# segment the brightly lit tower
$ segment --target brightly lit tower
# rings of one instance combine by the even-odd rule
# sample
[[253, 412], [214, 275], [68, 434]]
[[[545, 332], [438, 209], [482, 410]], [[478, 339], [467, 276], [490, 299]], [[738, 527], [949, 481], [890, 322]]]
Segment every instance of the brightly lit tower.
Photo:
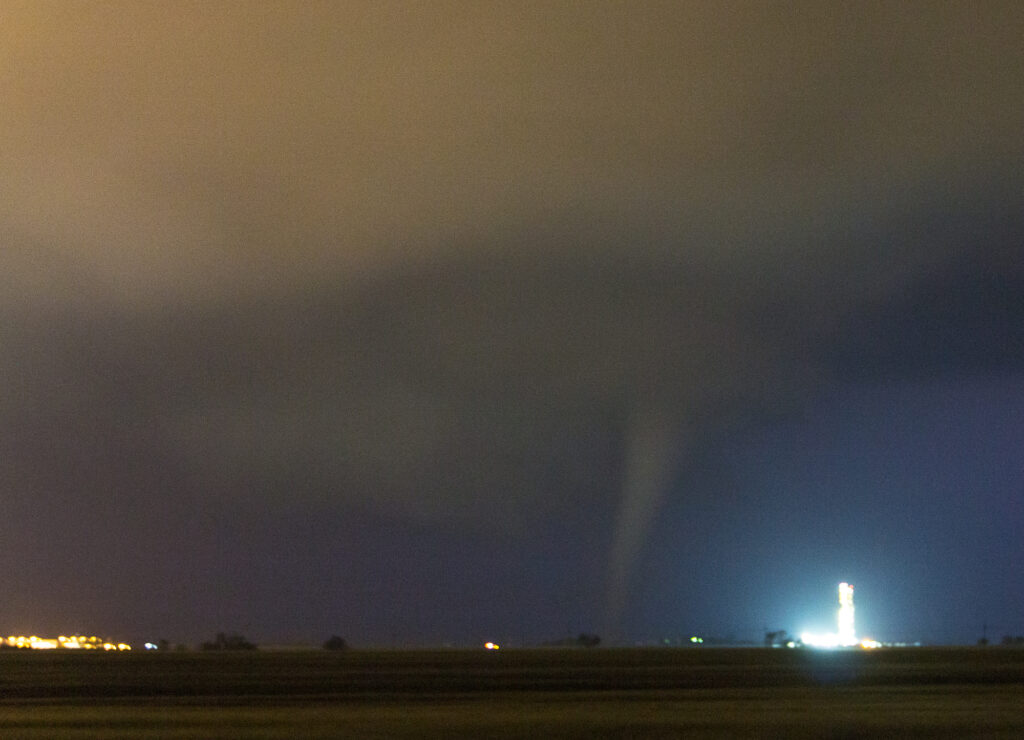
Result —
[[839, 608], [837, 617], [838, 627], [838, 641], [841, 646], [855, 646], [858, 642], [855, 634], [853, 586], [843, 581], [838, 587]]

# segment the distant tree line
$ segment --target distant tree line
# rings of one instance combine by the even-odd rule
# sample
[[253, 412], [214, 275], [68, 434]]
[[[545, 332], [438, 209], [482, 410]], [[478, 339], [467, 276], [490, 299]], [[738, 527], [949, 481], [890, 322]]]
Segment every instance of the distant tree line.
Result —
[[[228, 651], [255, 650], [259, 647], [240, 634], [219, 632], [214, 640], [201, 643], [201, 650], [208, 651]], [[332, 635], [322, 645], [323, 650], [336, 651], [342, 651], [350, 649], [345, 639], [337, 635]], [[161, 640], [158, 646], [162, 649], [167, 649], [168, 645], [167, 640]]]
[[349, 647], [345, 639], [337, 635], [333, 635], [325, 641], [322, 646], [324, 650], [335, 651], [343, 651], [348, 649]]
[[[1006, 646], [1024, 646], [1024, 636], [1017, 635], [1019, 636], [1004, 635], [1001, 640], [1001, 645]], [[990, 641], [984, 636], [978, 640], [977, 644], [980, 646], [986, 646], [990, 644]]]
[[575, 637], [568, 637], [543, 643], [543, 645], [551, 647], [595, 647], [601, 644], [601, 637], [595, 634], [585, 633], [581, 633]]
[[221, 632], [217, 634], [215, 640], [202, 643], [201, 649], [206, 651], [229, 650], [257, 650], [257, 645], [250, 642], [240, 634], [229, 634]]

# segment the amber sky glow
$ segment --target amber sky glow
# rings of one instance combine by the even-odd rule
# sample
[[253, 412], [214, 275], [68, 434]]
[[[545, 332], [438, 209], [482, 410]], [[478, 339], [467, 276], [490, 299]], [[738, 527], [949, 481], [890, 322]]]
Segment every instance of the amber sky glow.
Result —
[[845, 200], [889, 195], [875, 209], [938, 177], [976, 177], [1018, 149], [1019, 116], [1011, 102], [1020, 84], [1009, 61], [1016, 53], [1015, 23], [989, 23], [970, 6], [937, 7], [927, 17], [897, 5], [863, 8], [696, 4], [607, 5], [585, 11], [568, 4], [260, 4], [114, 4], [7, 3], [3, 27], [5, 215], [18, 242], [45, 241], [41, 248], [135, 300], [197, 296], [285, 279], [304, 280], [326, 268], [336, 275], [462, 249], [478, 250], [495, 229], [516, 230], [524, 224], [607, 221], [627, 232], [640, 225], [670, 238], [710, 222], [736, 221], [738, 250], [753, 248], [743, 224], [759, 229], [765, 215], [810, 219]]
[[[937, 640], [970, 640], [982, 619], [1022, 632], [1020, 592], [995, 576], [1023, 555], [1001, 527], [1022, 520], [1021, 422], [1024, 148], [1024, 11], [1018, 3], [593, 3], [33, 2], [0, 5], [0, 479], [2, 567], [18, 571], [0, 621], [15, 632], [130, 631], [185, 640], [240, 629], [260, 640], [342, 633], [356, 641], [555, 638], [566, 629], [613, 629], [644, 636], [685, 629], [755, 632], [766, 623], [798, 630], [799, 608], [844, 579], [858, 585], [858, 622]], [[959, 572], [966, 598], [930, 623], [913, 613], [938, 571]], [[860, 535], [839, 558], [822, 533], [849, 519]], [[928, 551], [949, 559], [899, 576], [891, 569]], [[874, 414], [905, 404], [929, 410], [877, 426]], [[767, 588], [781, 571], [809, 579], [785, 594]], [[91, 582], [116, 568], [123, 577], [102, 600]], [[809, 428], [824, 430], [816, 454], [799, 451]], [[799, 528], [763, 511], [802, 511]], [[945, 446], [932, 467], [921, 462], [939, 438]], [[914, 536], [886, 535], [890, 515]], [[900, 595], [883, 616], [878, 605], [884, 590]], [[895, 448], [890, 468], [865, 463]], [[154, 582], [171, 597], [163, 606], [151, 598]]]

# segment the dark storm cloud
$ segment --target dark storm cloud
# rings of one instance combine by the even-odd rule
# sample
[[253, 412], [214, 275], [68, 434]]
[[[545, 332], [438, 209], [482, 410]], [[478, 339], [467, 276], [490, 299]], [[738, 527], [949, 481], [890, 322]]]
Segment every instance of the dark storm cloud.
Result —
[[9, 375], [22, 391], [10, 401], [28, 418], [72, 412], [63, 433], [95, 440], [92, 428], [108, 425], [120, 437], [126, 427], [142, 426], [151, 441], [197, 461], [209, 460], [230, 478], [315, 479], [314, 495], [374, 501], [451, 520], [476, 506], [474, 518], [490, 519], [496, 505], [512, 514], [540, 492], [521, 479], [533, 464], [575, 467], [594, 462], [589, 452], [571, 450], [592, 435], [618, 434], [637, 408], [707, 415], [709, 404], [760, 399], [777, 374], [780, 350], [712, 314], [722, 309], [695, 280], [648, 267], [540, 265], [533, 259], [457, 266], [375, 282], [360, 296], [310, 295], [223, 310], [181, 311], [160, 318], [126, 318], [117, 312], [25, 320], [44, 324], [48, 342], [33, 328], [8, 338]]
[[934, 250], [956, 244], [947, 263], [924, 275], [914, 276], [886, 300], [850, 313], [837, 327], [841, 341], [834, 345], [832, 363], [837, 375], [881, 379], [926, 378], [937, 375], [960, 375], [1020, 372], [1024, 352], [1024, 271], [1022, 263], [1024, 225], [1011, 192], [987, 192], [987, 208], [958, 210], [954, 207], [933, 216], [925, 235]]
[[[3, 10], [0, 287], [6, 526], [21, 552], [35, 551], [26, 535], [61, 521], [61, 560], [102, 549], [111, 563], [141, 550], [162, 573], [179, 537], [201, 544], [179, 556], [188, 572], [277, 550], [257, 512], [286, 504], [441, 525], [455, 531], [523, 532], [543, 521], [572, 521], [588, 506], [624, 581], [669, 479], [738, 420], [785, 415], [849, 382], [983, 372], [1021, 373], [1022, 140], [1021, 9], [1018, 5], [780, 5], [322, 4], [27, 4]], [[117, 519], [133, 523], [121, 542], [109, 542], [104, 527]], [[236, 531], [227, 512], [237, 505], [251, 511]]]

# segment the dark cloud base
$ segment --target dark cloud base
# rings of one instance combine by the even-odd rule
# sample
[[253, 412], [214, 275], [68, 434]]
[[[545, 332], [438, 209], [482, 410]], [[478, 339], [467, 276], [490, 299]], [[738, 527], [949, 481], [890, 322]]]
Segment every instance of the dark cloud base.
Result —
[[[623, 480], [631, 414], [652, 409], [676, 419], [689, 441], [674, 457], [676, 473], [640, 550], [629, 555], [640, 594], [666, 605], [650, 556], [682, 532], [681, 557], [708, 565], [707, 553], [749, 530], [751, 511], [780, 515], [806, 505], [803, 493], [781, 490], [768, 498], [745, 483], [730, 493], [728, 465], [715, 458], [741, 430], [785, 425], [850, 386], [980, 377], [1016, 378], [1024, 369], [1024, 276], [1012, 260], [1022, 233], [1018, 221], [985, 219], [941, 243], [936, 266], [858, 304], [854, 285], [814, 284], [803, 293], [782, 282], [761, 282], [745, 269], [713, 270], [682, 258], [672, 261], [561, 252], [548, 260], [527, 249], [524, 256], [442, 262], [389, 275], [353, 293], [311, 293], [161, 315], [102, 310], [29, 314], [7, 323], [4, 457], [9, 565], [20, 564], [26, 596], [13, 602], [14, 620], [49, 611], [47, 599], [69, 603], [82, 620], [111, 621], [105, 600], [135, 605], [117, 626], [132, 630], [140, 620], [187, 632], [212, 621], [268, 634], [297, 634], [283, 610], [267, 609], [290, 593], [325, 630], [333, 618], [378, 641], [385, 631], [425, 640], [483, 631], [490, 625], [539, 636], [567, 622], [589, 630], [598, 622]], [[688, 581], [684, 591], [726, 606], [765, 569], [760, 551], [783, 537], [810, 556], [829, 539], [776, 534], [770, 526], [741, 553], [730, 554], [730, 582]], [[465, 619], [418, 626], [413, 605], [455, 601], [466, 594]], [[501, 621], [501, 593], [536, 593], [536, 614], [520, 614], [516, 630]], [[167, 614], [145, 606], [153, 582], [167, 598]], [[659, 621], [633, 614], [627, 624]], [[358, 593], [359, 610], [344, 607]]]

